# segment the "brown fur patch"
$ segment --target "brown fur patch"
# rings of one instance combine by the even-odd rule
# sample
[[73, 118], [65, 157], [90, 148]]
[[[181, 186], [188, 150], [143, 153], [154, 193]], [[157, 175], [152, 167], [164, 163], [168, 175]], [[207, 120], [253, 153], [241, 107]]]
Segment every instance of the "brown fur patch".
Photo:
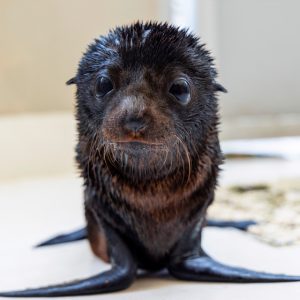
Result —
[[147, 212], [159, 219], [166, 219], [174, 217], [169, 214], [176, 214], [176, 209], [181, 210], [185, 205], [184, 200], [189, 198], [195, 191], [197, 189], [204, 184], [210, 171], [209, 167], [212, 163], [209, 156], [204, 156], [198, 163], [196, 172], [190, 176], [189, 180], [184, 185], [174, 186], [172, 180], [168, 181], [161, 181], [153, 182], [148, 185], [147, 189], [139, 190], [133, 188], [129, 185], [122, 185], [122, 195], [130, 205], [136, 209], [143, 211], [143, 213]]
[[95, 218], [89, 214], [87, 219], [88, 223], [87, 227], [88, 235], [88, 239], [92, 250], [95, 255], [103, 260], [104, 262], [109, 263], [110, 259], [108, 252], [107, 241], [104, 231], [99, 224], [95, 222], [93, 218]]

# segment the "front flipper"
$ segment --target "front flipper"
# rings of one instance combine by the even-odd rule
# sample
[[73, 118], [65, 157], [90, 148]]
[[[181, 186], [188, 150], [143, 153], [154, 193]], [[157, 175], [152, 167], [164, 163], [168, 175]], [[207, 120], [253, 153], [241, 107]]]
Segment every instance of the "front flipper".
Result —
[[85, 239], [87, 238], [87, 232], [86, 228], [84, 228], [68, 233], [59, 235], [40, 243], [41, 244], [36, 245], [36, 247], [50, 246], [53, 245], [68, 243]]
[[110, 228], [105, 228], [105, 232], [110, 245], [114, 245], [110, 249], [110, 259], [113, 267], [110, 270], [84, 280], [79, 280], [64, 284], [56, 285], [40, 288], [8, 292], [0, 292], [0, 297], [51, 297], [68, 296], [85, 295], [105, 293], [126, 289], [134, 281], [136, 274], [136, 263], [126, 245], [114, 230]]
[[215, 282], [249, 283], [272, 282], [285, 282], [300, 281], [300, 276], [292, 276], [281, 274], [274, 274], [262, 272], [258, 272], [250, 270], [243, 268], [228, 266], [224, 264], [220, 263], [216, 261], [210, 257], [204, 254], [203, 256], [187, 258], [179, 262], [173, 263], [168, 267], [170, 274], [179, 279], [192, 281]]

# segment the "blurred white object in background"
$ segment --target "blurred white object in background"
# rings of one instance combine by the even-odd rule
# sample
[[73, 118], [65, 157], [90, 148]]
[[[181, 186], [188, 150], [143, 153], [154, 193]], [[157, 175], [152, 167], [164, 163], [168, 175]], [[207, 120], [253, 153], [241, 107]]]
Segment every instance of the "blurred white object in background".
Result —
[[195, 0], [170, 0], [169, 3], [169, 16], [171, 23], [180, 27], [185, 28], [189, 28], [191, 31], [195, 32], [197, 29], [197, 17], [196, 19], [197, 11], [197, 1]]
[[280, 137], [278, 138], [250, 139], [232, 140], [222, 142], [222, 150], [225, 155], [234, 156], [242, 156], [269, 157], [273, 157], [286, 159], [291, 160], [300, 160], [300, 137]]

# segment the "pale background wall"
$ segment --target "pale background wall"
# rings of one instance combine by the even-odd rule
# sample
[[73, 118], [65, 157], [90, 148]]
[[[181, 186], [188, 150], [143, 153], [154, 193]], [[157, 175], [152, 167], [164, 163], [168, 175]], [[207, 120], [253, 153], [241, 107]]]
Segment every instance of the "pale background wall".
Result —
[[199, 15], [197, 28], [204, 40], [215, 56], [220, 75], [220, 80], [229, 91], [229, 93], [221, 96], [221, 102], [222, 127], [221, 138], [245, 138], [287, 135], [300, 135], [300, 46], [300, 20], [299, 16], [300, 4], [299, 0], [201, 0], [197, 2]]
[[145, 1], [134, 0], [124, 1], [74, 0], [25, 0], [0, 0], [0, 113], [30, 112], [45, 111], [71, 110], [73, 102], [73, 93], [71, 88], [67, 88], [64, 83], [75, 74], [77, 64], [88, 43], [100, 34], [105, 34], [108, 29], [117, 25], [129, 23], [138, 19], [144, 20], [155, 19], [157, 15], [156, 1], [149, 0]]
[[[67, 110], [72, 109], [72, 90], [64, 85], [65, 81], [75, 73], [77, 63], [86, 46], [91, 40], [117, 24], [126, 24], [138, 19], [143, 20], [166, 20], [171, 18], [166, 9], [171, 1], [145, 0], [114, 1], [84, 0], [25, 0], [0, 0], [0, 113]], [[255, 114], [300, 113], [300, 57], [300, 40], [299, 36], [300, 26], [300, 2], [296, 0], [200, 0], [196, 2], [196, 29], [216, 57], [220, 72], [221, 80], [231, 93], [223, 96], [222, 115], [229, 116]]]
[[300, 8], [300, 0], [228, 0], [224, 1], [220, 0], [217, 9], [218, 53], [222, 78], [230, 93], [224, 97], [223, 114], [227, 116], [233, 116], [237, 114], [265, 114], [300, 113], [300, 20], [299, 16]]

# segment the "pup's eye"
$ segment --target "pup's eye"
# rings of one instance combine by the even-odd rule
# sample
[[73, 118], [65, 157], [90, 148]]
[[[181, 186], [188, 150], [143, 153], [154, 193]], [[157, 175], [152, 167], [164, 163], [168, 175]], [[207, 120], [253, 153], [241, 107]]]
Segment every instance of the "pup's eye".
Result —
[[184, 105], [188, 103], [189, 102], [191, 98], [190, 93], [190, 87], [186, 79], [177, 79], [172, 85], [169, 90], [169, 93], [173, 95], [180, 103]]
[[103, 76], [98, 78], [95, 87], [95, 95], [101, 97], [105, 96], [108, 93], [113, 89], [113, 84], [111, 80], [107, 77], [106, 77]]

